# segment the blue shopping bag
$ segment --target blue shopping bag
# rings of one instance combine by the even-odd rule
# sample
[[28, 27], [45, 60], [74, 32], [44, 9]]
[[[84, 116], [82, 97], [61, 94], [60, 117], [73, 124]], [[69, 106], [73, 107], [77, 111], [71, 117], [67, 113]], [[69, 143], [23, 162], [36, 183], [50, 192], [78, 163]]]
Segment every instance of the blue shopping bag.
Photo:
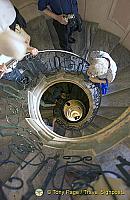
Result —
[[108, 91], [109, 86], [108, 85], [108, 81], [106, 79], [106, 83], [102, 83], [100, 86], [102, 94], [102, 95], [106, 95]]

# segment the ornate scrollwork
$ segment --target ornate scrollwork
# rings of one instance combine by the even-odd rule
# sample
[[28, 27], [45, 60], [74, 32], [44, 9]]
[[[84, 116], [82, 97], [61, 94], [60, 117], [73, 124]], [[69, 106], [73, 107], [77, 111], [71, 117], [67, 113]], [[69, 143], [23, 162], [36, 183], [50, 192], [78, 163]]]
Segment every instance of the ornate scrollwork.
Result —
[[[21, 178], [15, 177], [10, 177], [8, 180], [8, 182], [12, 184], [13, 185], [13, 180], [15, 183], [15, 185], [17, 185], [18, 186], [12, 186], [6, 184], [1, 182], [0, 180], [0, 185], [3, 187], [5, 187], [12, 190], [18, 190], [22, 188], [23, 186], [23, 180]], [[16, 184], [16, 180], [17, 182], [17, 184]]]

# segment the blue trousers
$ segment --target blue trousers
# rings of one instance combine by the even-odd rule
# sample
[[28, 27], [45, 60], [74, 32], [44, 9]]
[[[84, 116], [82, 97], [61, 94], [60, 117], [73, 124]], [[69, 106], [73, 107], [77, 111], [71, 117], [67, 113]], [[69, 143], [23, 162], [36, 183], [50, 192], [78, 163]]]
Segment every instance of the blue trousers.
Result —
[[5, 73], [1, 79], [3, 79], [11, 81], [16, 81], [17, 79], [17, 81], [21, 80], [22, 76], [22, 75], [18, 69], [16, 68], [14, 68], [11, 72], [7, 73]]

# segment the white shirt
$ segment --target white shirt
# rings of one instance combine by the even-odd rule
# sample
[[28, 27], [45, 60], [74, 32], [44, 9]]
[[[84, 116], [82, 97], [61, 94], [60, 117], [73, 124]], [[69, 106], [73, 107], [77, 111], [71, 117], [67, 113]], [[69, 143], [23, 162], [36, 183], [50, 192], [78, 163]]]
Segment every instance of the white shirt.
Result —
[[116, 63], [114, 61], [108, 53], [103, 51], [93, 51], [90, 55], [91, 58], [100, 58], [105, 57], [103, 58], [108, 58], [110, 62], [110, 69], [109, 67], [107, 73], [100, 76], [98, 77], [101, 79], [105, 79], [106, 78], [109, 82], [113, 82], [113, 80], [114, 80], [116, 75], [117, 67]]
[[[16, 13], [14, 8], [12, 4], [9, 0], [0, 0], [0, 54], [3, 54], [7, 56], [10, 56], [19, 60], [21, 60], [24, 56], [26, 52], [26, 45], [24, 41], [24, 38], [18, 34], [13, 31], [10, 30], [9, 27], [14, 21], [16, 17]], [[1, 63], [5, 63], [4, 61]], [[2, 57], [1, 59], [3, 59]], [[9, 59], [11, 59], [10, 57]]]
[[13, 23], [16, 17], [16, 13], [14, 8], [12, 4], [9, 0], [0, 0], [0, 32], [4, 32], [4, 31], [8, 30], [9, 26]]

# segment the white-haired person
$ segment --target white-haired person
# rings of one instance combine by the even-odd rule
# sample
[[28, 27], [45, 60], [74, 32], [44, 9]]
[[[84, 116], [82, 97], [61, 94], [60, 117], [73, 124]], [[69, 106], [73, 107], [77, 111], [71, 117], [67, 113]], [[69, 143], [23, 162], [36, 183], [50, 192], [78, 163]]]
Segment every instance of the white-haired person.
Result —
[[[27, 42], [26, 40], [23, 36], [22, 34], [17, 33], [10, 29], [10, 25], [11, 25], [15, 22], [17, 18], [17, 14], [15, 9], [11, 2], [8, 0], [0, 0], [0, 78], [11, 80], [13, 80], [18, 76], [20, 76], [23, 72], [23, 71], [16, 68], [15, 69], [18, 60], [21, 60], [25, 55], [27, 51], [33, 55], [37, 55], [38, 51], [36, 48], [32, 47], [30, 47], [29, 43], [29, 39]], [[8, 65], [8, 70], [7, 68]]]
[[117, 69], [117, 65], [116, 64], [109, 54], [103, 51], [94, 51], [90, 54], [89, 59], [89, 61], [90, 65], [87, 71], [87, 75], [89, 76], [89, 80], [95, 83], [99, 84], [102, 90], [102, 94], [106, 94], [107, 93], [108, 85], [109, 83], [113, 82], [116, 76]]

